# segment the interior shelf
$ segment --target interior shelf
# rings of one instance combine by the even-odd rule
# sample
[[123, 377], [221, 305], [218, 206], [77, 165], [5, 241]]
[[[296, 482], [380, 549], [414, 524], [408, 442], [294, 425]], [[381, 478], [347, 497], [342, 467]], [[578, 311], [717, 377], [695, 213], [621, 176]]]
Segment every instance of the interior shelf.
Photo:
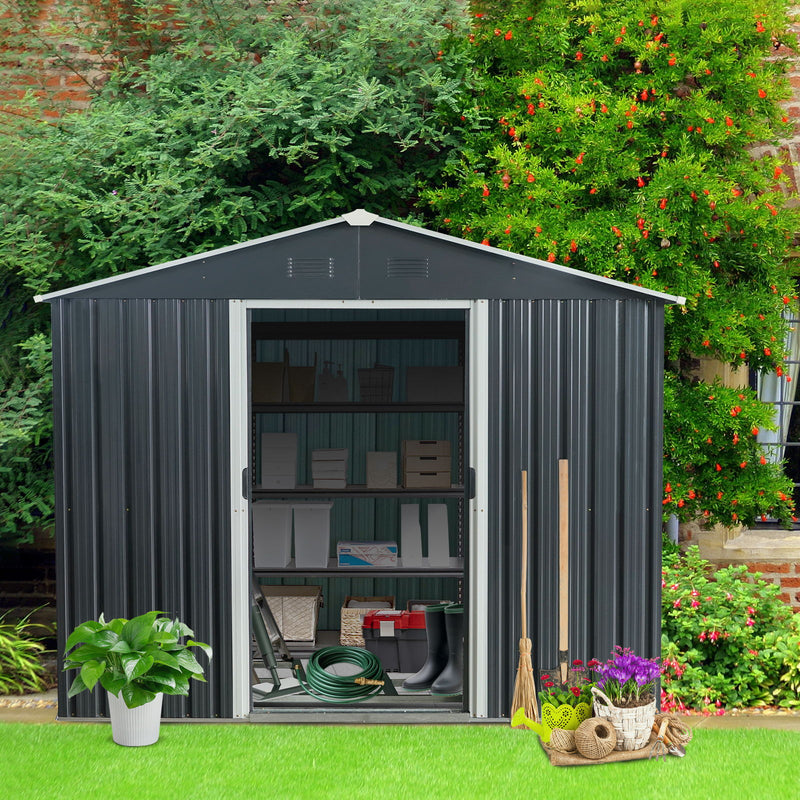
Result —
[[450, 566], [444, 567], [430, 567], [428, 558], [422, 558], [422, 566], [412, 567], [402, 567], [402, 558], [398, 558], [398, 566], [394, 568], [378, 567], [339, 567], [337, 559], [333, 558], [328, 560], [328, 567], [312, 568], [297, 568], [293, 558], [287, 567], [282, 567], [254, 569], [253, 574], [257, 576], [285, 576], [289, 574], [300, 576], [331, 577], [456, 577], [463, 575], [464, 567], [464, 558], [450, 557]]
[[373, 497], [400, 498], [404, 497], [443, 498], [463, 498], [465, 491], [465, 486], [453, 486], [448, 489], [441, 488], [419, 489], [407, 489], [400, 487], [392, 489], [369, 489], [364, 485], [350, 485], [343, 489], [316, 489], [312, 486], [298, 486], [292, 490], [266, 490], [255, 488], [251, 489], [251, 496], [255, 499], [261, 498], [286, 499], [305, 497]]
[[252, 403], [252, 413], [420, 413], [424, 412], [449, 413], [464, 413], [464, 403], [403, 402], [383, 403], [359, 402], [344, 402], [332, 403], [324, 402], [302, 403]]

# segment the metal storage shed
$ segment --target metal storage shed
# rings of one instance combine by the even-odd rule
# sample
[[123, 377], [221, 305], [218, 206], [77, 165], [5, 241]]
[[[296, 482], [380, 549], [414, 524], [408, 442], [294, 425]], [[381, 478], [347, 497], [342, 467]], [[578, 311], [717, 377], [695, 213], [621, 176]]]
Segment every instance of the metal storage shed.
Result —
[[[37, 297], [52, 305], [57, 528], [59, 652], [74, 625], [99, 614], [128, 617], [155, 608], [180, 617], [216, 649], [205, 684], [194, 683], [189, 698], [165, 697], [164, 717], [239, 718], [251, 714], [249, 629], [251, 456], [250, 337], [254, 319], [316, 321], [358, 321], [455, 319], [460, 327], [465, 380], [463, 448], [463, 572], [459, 578], [467, 607], [465, 718], [507, 717], [518, 659], [520, 546], [520, 470], [529, 470], [531, 521], [530, 633], [536, 669], [555, 666], [557, 658], [557, 460], [569, 458], [571, 474], [570, 658], [604, 657], [618, 643], [649, 657], [660, 651], [663, 306], [683, 299], [399, 223], [359, 210], [331, 220]], [[98, 693], [67, 699], [65, 682], [60, 682], [59, 717], [90, 718], [105, 714], [105, 699]]]

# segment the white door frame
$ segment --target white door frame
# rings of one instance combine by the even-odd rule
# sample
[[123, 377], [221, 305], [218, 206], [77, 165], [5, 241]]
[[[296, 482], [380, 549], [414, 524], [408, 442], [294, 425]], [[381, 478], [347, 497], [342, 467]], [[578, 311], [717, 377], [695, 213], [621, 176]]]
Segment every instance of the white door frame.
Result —
[[488, 370], [487, 335], [488, 309], [486, 301], [402, 300], [229, 300], [230, 456], [232, 618], [231, 622], [233, 718], [246, 718], [250, 713], [250, 597], [249, 507], [242, 495], [242, 476], [250, 461], [249, 444], [250, 436], [248, 370], [249, 357], [247, 320], [250, 309], [361, 309], [368, 310], [401, 309], [464, 309], [470, 311], [467, 356], [470, 380], [469, 393], [469, 442], [468, 465], [476, 469], [475, 498], [469, 502], [469, 574], [468, 579], [469, 617], [469, 690], [467, 706], [472, 717], [487, 717], [488, 649], [487, 645], [488, 597], [486, 493], [488, 486], [486, 472], [488, 445]]

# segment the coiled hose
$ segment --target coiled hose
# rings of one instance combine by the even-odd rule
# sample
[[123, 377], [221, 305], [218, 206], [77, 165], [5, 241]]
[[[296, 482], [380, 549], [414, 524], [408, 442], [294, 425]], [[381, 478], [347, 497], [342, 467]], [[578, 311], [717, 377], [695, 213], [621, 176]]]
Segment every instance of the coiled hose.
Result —
[[[306, 670], [306, 680], [299, 679], [300, 685], [307, 694], [328, 703], [343, 704], [362, 701], [382, 691], [384, 673], [380, 662], [376, 656], [368, 650], [362, 648], [341, 646], [333, 646], [320, 649], [310, 657]], [[327, 671], [326, 667], [340, 663], [348, 663], [362, 668], [360, 672], [347, 676], [337, 676]]]

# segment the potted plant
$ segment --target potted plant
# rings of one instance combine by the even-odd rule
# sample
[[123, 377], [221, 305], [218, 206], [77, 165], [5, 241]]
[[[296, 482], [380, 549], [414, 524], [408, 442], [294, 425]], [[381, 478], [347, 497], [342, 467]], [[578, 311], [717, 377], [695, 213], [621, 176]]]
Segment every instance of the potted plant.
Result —
[[541, 679], [542, 690], [538, 694], [541, 707], [542, 724], [549, 729], [576, 730], [582, 721], [590, 717], [592, 698], [591, 689], [593, 684], [587, 676], [582, 661], [574, 660], [568, 672], [567, 682], [562, 684], [556, 677], [543, 673]]
[[596, 684], [590, 689], [594, 697], [594, 714], [605, 719], [614, 726], [617, 734], [616, 750], [634, 750], [642, 748], [648, 743], [655, 715], [655, 691], [660, 672], [660, 665], [658, 659], [647, 659], [636, 655], [630, 649], [617, 646], [611, 659], [604, 664], [593, 659], [589, 664], [596, 677]]
[[107, 692], [114, 741], [120, 745], [139, 746], [152, 744], [158, 739], [163, 695], [188, 695], [190, 678], [205, 682], [203, 667], [199, 664], [190, 648], [199, 646], [210, 660], [213, 651], [207, 644], [184, 638], [193, 636], [192, 630], [177, 619], [171, 620], [158, 611], [151, 611], [131, 619], [118, 618], [106, 621], [102, 613], [97, 621], [90, 620], [77, 626], [66, 640], [64, 670], [79, 669], [68, 691], [69, 698], [85, 690], [92, 690], [98, 682]]

